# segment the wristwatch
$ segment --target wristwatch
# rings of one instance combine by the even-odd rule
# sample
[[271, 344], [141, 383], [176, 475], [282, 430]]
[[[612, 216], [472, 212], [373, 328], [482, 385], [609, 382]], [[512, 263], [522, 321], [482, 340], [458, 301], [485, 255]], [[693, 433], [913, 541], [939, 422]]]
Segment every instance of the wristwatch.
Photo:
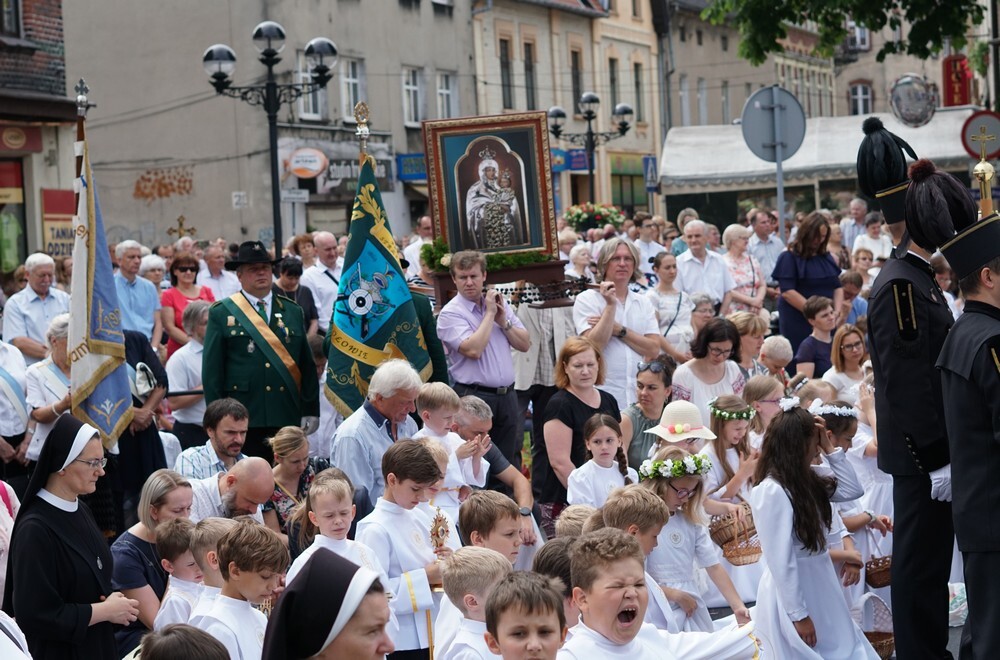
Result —
[[615, 334], [619, 338], [625, 338], [625, 337], [627, 333], [627, 329], [624, 325], [620, 328], [622, 329]]
[[519, 507], [519, 512], [522, 517], [527, 517], [531, 516], [531, 509], [527, 507]]
[[513, 324], [512, 325], [512, 321], [508, 318], [505, 322], [504, 326], [504, 330], [506, 331], [511, 329]]

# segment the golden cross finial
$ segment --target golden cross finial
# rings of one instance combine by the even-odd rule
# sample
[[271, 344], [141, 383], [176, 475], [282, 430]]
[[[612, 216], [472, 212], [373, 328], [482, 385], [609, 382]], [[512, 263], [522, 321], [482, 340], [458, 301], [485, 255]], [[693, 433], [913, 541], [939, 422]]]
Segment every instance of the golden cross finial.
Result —
[[175, 235], [179, 238], [183, 237], [187, 235], [194, 236], [197, 230], [193, 227], [189, 228], [185, 227], [186, 220], [185, 216], [182, 215], [177, 218], [177, 227], [170, 227], [167, 231], [168, 235], [174, 236]]
[[979, 130], [979, 135], [972, 135], [970, 138], [971, 141], [980, 143], [981, 153], [981, 161], [987, 161], [987, 143], [997, 140], [996, 135], [986, 135], [987, 130], [985, 125], [980, 125]]

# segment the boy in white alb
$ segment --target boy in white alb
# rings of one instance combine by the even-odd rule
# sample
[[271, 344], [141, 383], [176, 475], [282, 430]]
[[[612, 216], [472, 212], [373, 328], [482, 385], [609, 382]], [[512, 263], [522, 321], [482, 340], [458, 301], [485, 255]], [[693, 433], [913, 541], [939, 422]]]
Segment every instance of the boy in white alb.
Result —
[[203, 575], [194, 557], [191, 547], [191, 540], [196, 525], [184, 517], [159, 523], [156, 528], [156, 548], [162, 567], [169, 575], [167, 589], [154, 621], [153, 630], [159, 630], [168, 625], [179, 623], [186, 624], [201, 595]]
[[563, 585], [561, 581], [530, 572], [520, 571], [509, 574], [498, 582], [487, 600], [485, 617], [486, 621], [486, 643], [491, 652], [499, 655], [506, 660], [556, 660], [558, 650], [563, 643], [567, 633], [565, 613], [560, 603], [561, 597], [559, 590]]
[[448, 453], [448, 463], [443, 486], [429, 504], [434, 507], [439, 507], [453, 520], [457, 520], [460, 504], [471, 492], [471, 486], [481, 487], [485, 486], [490, 464], [481, 457], [490, 446], [472, 441], [466, 442], [456, 433], [450, 430], [461, 407], [461, 400], [455, 391], [445, 383], [434, 382], [422, 385], [416, 401], [417, 409], [423, 422], [423, 428], [413, 435], [413, 439], [427, 437], [436, 438]]
[[221, 573], [224, 581], [221, 591], [206, 614], [191, 623], [213, 636], [225, 646], [232, 659], [245, 660], [261, 660], [267, 619], [255, 606], [273, 597], [290, 562], [288, 550], [278, 535], [265, 526], [251, 521], [244, 521], [226, 533], [219, 542], [218, 554]]
[[427, 489], [442, 477], [440, 469], [427, 448], [417, 442], [397, 441], [383, 453], [382, 464], [385, 491], [376, 503], [374, 511], [359, 522], [357, 529], [357, 540], [371, 548], [388, 575], [386, 590], [392, 594], [391, 607], [398, 619], [399, 631], [394, 640], [397, 651], [418, 651], [427, 658], [433, 632], [430, 625], [434, 618], [436, 603], [431, 587], [442, 584], [439, 559], [447, 559], [453, 551], [446, 546], [435, 548], [431, 542], [431, 520], [414, 508], [428, 498]]
[[285, 578], [285, 585], [289, 585], [312, 555], [320, 548], [325, 548], [356, 564], [375, 571], [384, 585], [388, 585], [388, 578], [375, 553], [365, 544], [346, 538], [356, 514], [353, 486], [343, 472], [337, 469], [328, 469], [317, 475], [311, 484], [301, 511], [294, 514], [293, 521], [300, 522], [303, 535], [314, 535], [312, 542], [293, 562]]
[[191, 549], [203, 577], [202, 587], [197, 602], [193, 607], [186, 623], [194, 626], [197, 618], [205, 615], [210, 610], [224, 583], [219, 565], [218, 552], [218, 545], [221, 538], [238, 524], [234, 519], [210, 517], [198, 522], [192, 534]]
[[511, 572], [512, 566], [508, 558], [492, 550], [475, 546], [468, 546], [456, 551], [445, 566], [443, 577], [445, 593], [450, 601], [457, 606], [462, 615], [456, 636], [448, 647], [435, 654], [437, 660], [497, 660], [501, 658], [488, 649], [484, 636], [486, 632], [485, 615], [486, 601], [497, 582]]

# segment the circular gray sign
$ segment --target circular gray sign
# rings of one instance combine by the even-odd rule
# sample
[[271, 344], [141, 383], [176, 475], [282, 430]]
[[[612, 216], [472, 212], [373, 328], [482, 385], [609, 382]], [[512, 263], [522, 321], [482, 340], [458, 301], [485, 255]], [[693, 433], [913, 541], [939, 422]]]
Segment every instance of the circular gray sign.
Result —
[[[805, 114], [800, 103], [792, 93], [777, 85], [759, 88], [748, 98], [743, 109], [741, 121], [743, 137], [748, 147], [757, 157], [769, 162], [777, 162], [776, 123], [781, 145], [781, 154], [782, 160], [789, 158], [800, 148], [805, 135], [806, 121]], [[776, 122], [774, 112], [779, 114]]]

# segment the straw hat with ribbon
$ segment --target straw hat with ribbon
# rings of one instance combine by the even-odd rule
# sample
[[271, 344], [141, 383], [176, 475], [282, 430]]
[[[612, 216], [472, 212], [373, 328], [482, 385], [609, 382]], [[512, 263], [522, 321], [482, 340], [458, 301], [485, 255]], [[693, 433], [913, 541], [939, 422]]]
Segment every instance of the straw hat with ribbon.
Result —
[[703, 422], [701, 412], [697, 406], [687, 401], [675, 401], [666, 405], [661, 415], [660, 424], [647, 430], [646, 432], [655, 434], [668, 442], [675, 443], [692, 438], [712, 440], [717, 437]]

